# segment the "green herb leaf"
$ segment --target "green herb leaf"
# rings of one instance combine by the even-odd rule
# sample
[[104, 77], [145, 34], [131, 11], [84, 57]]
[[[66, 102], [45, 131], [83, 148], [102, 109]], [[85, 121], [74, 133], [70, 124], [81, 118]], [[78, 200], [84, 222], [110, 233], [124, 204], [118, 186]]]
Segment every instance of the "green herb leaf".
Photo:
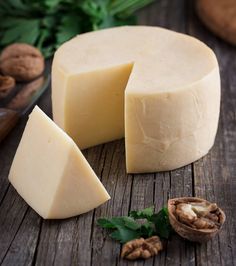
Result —
[[54, 51], [54, 49], [55, 49], [53, 45], [51, 46], [43, 47], [41, 50], [43, 54], [45, 57], [46, 58], [48, 58], [53, 55]]
[[124, 217], [114, 217], [110, 219], [103, 218], [99, 219], [98, 219], [97, 223], [104, 228], [117, 228], [117, 226], [124, 226], [125, 224]]
[[99, 219], [98, 218], [97, 224], [102, 227], [105, 228], [117, 228], [120, 226], [122, 226], [132, 230], [136, 230], [140, 228], [141, 225], [136, 222], [135, 221], [133, 218], [125, 216], [121, 217], [114, 217], [110, 219], [103, 218]]
[[23, 42], [31, 44], [34, 44], [39, 34], [39, 21], [37, 20], [30, 20], [22, 19], [17, 21], [19, 22], [16, 25], [16, 20], [11, 21], [12, 25], [12, 26], [5, 30], [2, 36], [1, 41], [1, 45], [5, 45], [9, 44], [13, 42]]
[[57, 23], [57, 21], [55, 17], [53, 16], [48, 16], [44, 17], [41, 21], [41, 27], [44, 28], [51, 29], [56, 27]]
[[109, 6], [109, 10], [112, 15], [117, 15], [120, 17], [126, 17], [126, 18], [131, 15], [136, 11], [141, 8], [153, 2], [153, 0], [113, 0], [115, 1], [111, 1]]
[[109, 228], [107, 229], [111, 228], [113, 229], [117, 227], [108, 219], [102, 218], [101, 218], [97, 220], [97, 224], [103, 228]]
[[1, 21], [1, 23], [0, 27], [4, 29], [11, 28], [11, 27], [15, 27], [20, 23], [24, 22], [26, 20], [21, 18], [16, 18], [12, 17], [8, 16], [10, 17], [5, 17], [4, 20]]
[[62, 20], [61, 19], [61, 24], [62, 25], [58, 26], [56, 36], [57, 45], [59, 45], [66, 41], [67, 41], [76, 35], [81, 32], [79, 21], [79, 20], [76, 15], [72, 14], [67, 15], [69, 16], [64, 16]]
[[129, 214], [129, 216], [133, 217], [135, 219], [149, 219], [147, 220], [151, 219], [151, 218], [154, 213], [154, 206], [151, 206], [151, 207], [143, 209], [144, 210], [138, 211], [131, 211]]
[[0, 49], [4, 48], [5, 46], [14, 42], [25, 42], [38, 47], [46, 57], [52, 55], [56, 48], [64, 42], [77, 35], [84, 32], [110, 27], [136, 23], [134, 12], [155, 0], [75, 0], [14, 0], [2, 0], [0, 3]]
[[11, 6], [11, 7], [19, 10], [28, 11], [29, 9], [27, 5], [25, 4], [24, 4], [22, 0], [8, 0], [8, 2]]
[[46, 6], [50, 8], [54, 8], [54, 7], [58, 6], [58, 4], [62, 1], [60, 0], [44, 0]]
[[24, 28], [25, 32], [21, 34], [17, 41], [20, 42], [28, 43], [29, 44], [34, 45], [39, 36], [40, 32], [39, 27], [39, 21], [37, 20], [30, 20], [32, 21], [28, 21], [27, 24], [24, 25]]
[[141, 225], [142, 224], [137, 223], [132, 217], [123, 217], [123, 219], [125, 227], [126, 227], [132, 230], [136, 230], [140, 229]]
[[148, 221], [148, 222], [145, 223], [141, 225], [140, 231], [141, 235], [142, 236], [146, 238], [151, 237], [153, 235], [155, 235], [155, 228], [153, 224], [153, 223]]
[[151, 219], [154, 224], [155, 224], [155, 228], [158, 235], [163, 238], [168, 239], [173, 231], [173, 230], [170, 224], [168, 214], [168, 209], [166, 208], [162, 208], [158, 213], [153, 215]]
[[[172, 232], [172, 228], [169, 222], [168, 213], [167, 208], [162, 208], [158, 213], [154, 213], [154, 206], [138, 211], [131, 211], [129, 215], [130, 216], [114, 217], [110, 219], [104, 218], [98, 219], [97, 224], [103, 228], [115, 230], [109, 235], [114, 239], [124, 243], [132, 239], [143, 237], [146, 238], [150, 237], [154, 235], [159, 235], [160, 237], [168, 239]], [[139, 220], [141, 219], [145, 222]]]
[[121, 226], [117, 226], [117, 230], [116, 230], [110, 234], [110, 237], [120, 242], [121, 243], [125, 243], [131, 240], [141, 237], [140, 233], [139, 231], [135, 231]]

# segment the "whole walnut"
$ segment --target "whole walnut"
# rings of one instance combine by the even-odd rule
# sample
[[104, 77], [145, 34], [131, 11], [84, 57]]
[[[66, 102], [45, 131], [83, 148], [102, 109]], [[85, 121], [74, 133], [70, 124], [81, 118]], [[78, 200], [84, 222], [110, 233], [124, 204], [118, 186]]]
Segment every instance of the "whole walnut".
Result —
[[30, 45], [22, 43], [16, 43], [6, 47], [2, 52], [0, 56], [0, 69], [3, 74], [11, 76], [17, 81], [29, 81], [39, 76], [43, 72], [44, 68], [44, 58], [41, 53], [38, 49]]

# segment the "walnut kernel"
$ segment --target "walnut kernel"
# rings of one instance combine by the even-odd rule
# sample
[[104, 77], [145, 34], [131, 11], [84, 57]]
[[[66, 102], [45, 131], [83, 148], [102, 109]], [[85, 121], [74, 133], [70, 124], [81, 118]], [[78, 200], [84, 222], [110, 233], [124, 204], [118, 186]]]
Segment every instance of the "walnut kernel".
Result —
[[143, 238], [132, 240], [123, 245], [122, 251], [121, 253], [121, 257], [130, 260], [134, 260], [142, 258], [143, 259], [147, 259], [158, 254], [163, 248], [162, 242], [161, 242], [159, 237], [157, 236], [152, 236], [152, 237], [145, 239]]

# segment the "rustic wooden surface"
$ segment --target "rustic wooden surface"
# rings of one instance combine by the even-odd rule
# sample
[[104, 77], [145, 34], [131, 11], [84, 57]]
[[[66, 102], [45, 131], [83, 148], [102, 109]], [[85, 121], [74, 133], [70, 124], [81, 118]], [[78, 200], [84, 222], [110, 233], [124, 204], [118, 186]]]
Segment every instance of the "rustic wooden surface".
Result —
[[[95, 147], [83, 152], [97, 174], [101, 179], [111, 196], [111, 200], [97, 209], [79, 217], [58, 221], [54, 220], [48, 221], [42, 219], [26, 204], [9, 183], [7, 178], [9, 169], [27, 119], [22, 119], [14, 130], [0, 146], [0, 265], [78, 265], [82, 266], [93, 265], [189, 265], [236, 265], [236, 139], [236, 48], [225, 43], [209, 32], [199, 21], [194, 12], [193, 2], [189, 0], [158, 0], [156, 3], [143, 10], [139, 15], [140, 24], [155, 25], [190, 34], [202, 40], [214, 49], [219, 60], [222, 80], [222, 98], [220, 122], [215, 145], [208, 155], [193, 164], [171, 172], [141, 175], [127, 175], [125, 171], [124, 141], [122, 140]], [[96, 220], [103, 216], [126, 215], [130, 209], [140, 209], [154, 204], [157, 210], [166, 204], [168, 197], [191, 196], [199, 196], [218, 203], [226, 211], [227, 219], [224, 228], [219, 235], [206, 244], [200, 245], [185, 241], [176, 235], [168, 242], [166, 250], [156, 257], [147, 261], [129, 262], [120, 259], [119, 255], [121, 246], [107, 237], [107, 233], [96, 226]], [[47, 114], [51, 116], [51, 107], [50, 90], [41, 99], [38, 104]]]

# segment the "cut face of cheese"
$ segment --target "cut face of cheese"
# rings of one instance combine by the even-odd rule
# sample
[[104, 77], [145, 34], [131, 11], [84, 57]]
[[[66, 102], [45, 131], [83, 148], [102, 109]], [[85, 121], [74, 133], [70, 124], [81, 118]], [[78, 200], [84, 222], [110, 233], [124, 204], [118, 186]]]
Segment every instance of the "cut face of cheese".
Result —
[[195, 38], [157, 27], [133, 26], [114, 28], [80, 35], [61, 46], [56, 53], [54, 57], [52, 72], [52, 90], [53, 116], [56, 123], [68, 133], [76, 142], [79, 147], [83, 149], [125, 136], [127, 171], [131, 173], [153, 172], [174, 169], [190, 163], [205, 155], [213, 145], [218, 123], [220, 104], [220, 80], [217, 60], [211, 49]]
[[[65, 125], [66, 131], [82, 149], [124, 137], [124, 92], [132, 67], [132, 63], [123, 65], [97, 71], [75, 75], [70, 79], [68, 81], [67, 85], [70, 89], [70, 92], [65, 95], [65, 116], [68, 118], [64, 121]], [[79, 83], [82, 89], [78, 90], [78, 85]], [[97, 117], [93, 117], [95, 113]]]
[[44, 218], [51, 219], [66, 218], [87, 212], [105, 202], [110, 198], [105, 189], [72, 139], [65, 133], [49, 118], [36, 106], [30, 116], [14, 159], [9, 174], [9, 180], [18, 192], [29, 205], [39, 214]]

